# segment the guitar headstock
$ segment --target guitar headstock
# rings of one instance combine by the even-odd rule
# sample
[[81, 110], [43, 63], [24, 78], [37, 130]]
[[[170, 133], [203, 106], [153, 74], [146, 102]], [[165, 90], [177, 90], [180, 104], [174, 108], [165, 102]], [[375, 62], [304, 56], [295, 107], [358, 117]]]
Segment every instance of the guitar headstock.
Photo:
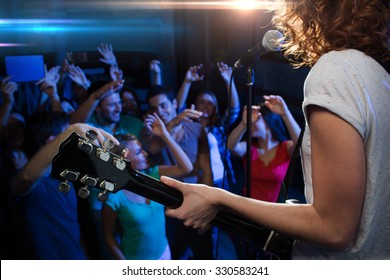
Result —
[[132, 169], [130, 162], [123, 157], [109, 152], [113, 145], [112, 141], [108, 140], [104, 142], [104, 147], [99, 147], [92, 142], [96, 137], [92, 130], [87, 135], [88, 139], [83, 138], [74, 132], [65, 140], [61, 143], [58, 154], [53, 157], [52, 164], [51, 177], [64, 181], [59, 186], [60, 190], [66, 192], [70, 188], [68, 182], [80, 182], [83, 186], [78, 191], [78, 195], [84, 198], [88, 197], [90, 188], [97, 188], [101, 190], [98, 199], [104, 201], [107, 197], [109, 193], [114, 193], [122, 189], [126, 189], [145, 197], [165, 205], [174, 208], [180, 206], [182, 202], [182, 194], [159, 181], [136, 170]]

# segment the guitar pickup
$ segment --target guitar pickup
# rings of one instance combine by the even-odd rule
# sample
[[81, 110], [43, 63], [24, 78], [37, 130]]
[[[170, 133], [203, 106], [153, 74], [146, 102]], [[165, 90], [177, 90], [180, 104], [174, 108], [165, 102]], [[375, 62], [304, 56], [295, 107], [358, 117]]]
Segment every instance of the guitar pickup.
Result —
[[104, 180], [99, 184], [99, 188], [100, 188], [104, 190], [108, 190], [106, 191], [113, 192], [115, 189], [115, 183], [110, 182], [105, 180]]
[[78, 178], [80, 174], [81, 173], [77, 172], [67, 169], [66, 169], [60, 173], [60, 177], [66, 180], [72, 181], [76, 181]]
[[79, 180], [83, 183], [88, 186], [95, 187], [97, 185], [98, 181], [98, 179], [87, 175], [85, 175]]

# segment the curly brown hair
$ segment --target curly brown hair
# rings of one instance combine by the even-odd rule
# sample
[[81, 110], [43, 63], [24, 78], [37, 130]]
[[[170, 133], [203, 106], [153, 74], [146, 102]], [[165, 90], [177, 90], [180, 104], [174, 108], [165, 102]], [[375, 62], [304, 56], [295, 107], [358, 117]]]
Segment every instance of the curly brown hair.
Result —
[[283, 32], [285, 36], [283, 47], [286, 56], [289, 57], [293, 65], [297, 67], [304, 66], [313, 66], [322, 55], [333, 50], [356, 49], [361, 51], [377, 60], [386, 61], [390, 60], [390, 6], [388, 0], [297, 0], [293, 1], [284, 1], [283, 5], [276, 7], [273, 22], [276, 28]]

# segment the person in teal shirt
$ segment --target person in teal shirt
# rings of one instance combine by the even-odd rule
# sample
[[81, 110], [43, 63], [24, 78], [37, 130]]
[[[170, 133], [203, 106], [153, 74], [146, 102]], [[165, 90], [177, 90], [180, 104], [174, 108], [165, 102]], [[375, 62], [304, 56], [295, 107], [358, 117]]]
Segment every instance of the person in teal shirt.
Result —
[[[127, 190], [121, 190], [116, 193], [110, 193], [107, 200], [104, 203], [102, 213], [103, 233], [111, 253], [115, 259], [149, 260], [167, 259], [171, 259], [171, 256], [165, 230], [165, 219], [164, 206]], [[176, 177], [182, 176], [192, 171], [193, 166], [188, 157], [176, 142], [172, 138], [161, 119], [155, 114], [148, 117], [154, 119], [151, 125], [151, 129], [154, 134], [162, 138], [174, 155], [177, 165], [171, 166], [165, 166], [161, 165], [152, 167], [149, 166], [148, 155], [142, 148], [141, 144], [136, 136], [131, 134], [115, 135], [122, 145], [117, 150], [125, 148], [129, 151], [125, 154], [125, 158], [130, 161], [131, 167], [157, 179], [164, 175]], [[116, 226], [118, 220], [121, 227], [121, 235], [120, 240], [118, 243]]]

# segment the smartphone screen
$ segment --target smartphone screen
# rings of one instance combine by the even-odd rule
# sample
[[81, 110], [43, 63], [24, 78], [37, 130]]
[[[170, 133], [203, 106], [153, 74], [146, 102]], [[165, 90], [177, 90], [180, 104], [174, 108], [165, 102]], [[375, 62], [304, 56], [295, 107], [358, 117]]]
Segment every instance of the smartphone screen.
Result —
[[43, 55], [24, 55], [20, 56], [5, 56], [5, 63], [7, 76], [12, 75], [11, 81], [18, 82], [30, 82], [37, 81], [41, 79], [45, 76], [44, 67], [44, 60]]

